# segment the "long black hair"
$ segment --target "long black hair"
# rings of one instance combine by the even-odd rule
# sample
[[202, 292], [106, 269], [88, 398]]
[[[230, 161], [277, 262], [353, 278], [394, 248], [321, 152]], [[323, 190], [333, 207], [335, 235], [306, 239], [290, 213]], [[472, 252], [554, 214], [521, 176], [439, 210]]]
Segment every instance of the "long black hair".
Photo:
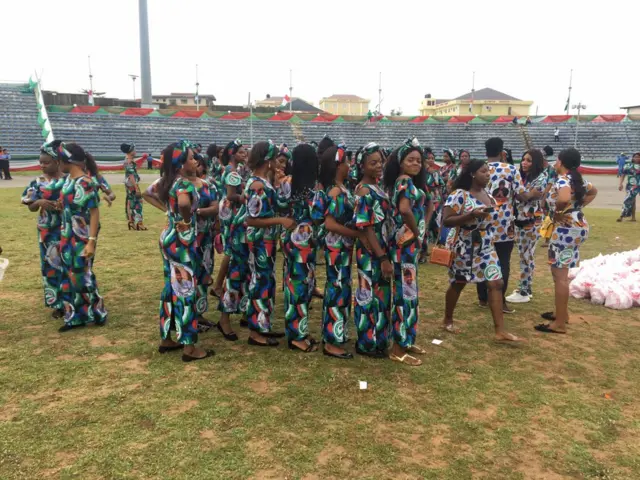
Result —
[[77, 143], [64, 144], [66, 149], [72, 156], [68, 159], [63, 156], [61, 159], [63, 163], [73, 163], [80, 166], [94, 178], [98, 178], [99, 172], [97, 165], [93, 156], [87, 152]]
[[541, 151], [537, 149], [532, 149], [524, 152], [522, 159], [528, 154], [532, 159], [532, 164], [528, 173], [523, 172], [522, 163], [520, 165], [520, 173], [523, 180], [526, 178], [527, 184], [538, 178], [541, 173], [545, 170], [544, 165], [544, 157]]
[[321, 157], [325, 151], [329, 148], [333, 146], [335, 146], [335, 142], [327, 135], [325, 135], [318, 144], [317, 149], [317, 153], [318, 157]]
[[163, 159], [161, 167], [161, 178], [158, 184], [157, 191], [157, 195], [160, 200], [165, 203], [168, 201], [169, 196], [169, 192], [177, 176], [178, 171], [181, 169], [181, 166], [174, 167], [172, 160], [174, 148], [174, 144], [172, 143], [165, 148], [162, 153]]
[[210, 143], [206, 151], [206, 155], [207, 155], [209, 161], [212, 161], [213, 158], [217, 157], [218, 152], [218, 148], [216, 144], [214, 143]]
[[92, 154], [85, 150], [85, 161], [86, 169], [90, 174], [93, 177], [97, 179], [101, 177], [96, 161]]
[[320, 158], [320, 164], [319, 181], [325, 190], [335, 184], [335, 178], [337, 169], [336, 158], [336, 154], [338, 150], [337, 146], [332, 146], [326, 149]]
[[464, 190], [469, 191], [472, 185], [473, 181], [473, 174], [485, 165], [486, 165], [486, 161], [477, 159], [471, 159], [467, 167], [463, 169], [459, 177], [455, 181], [453, 185], [453, 190], [461, 189]]
[[248, 161], [248, 165], [251, 170], [254, 170], [259, 167], [263, 165], [268, 154], [270, 145], [270, 142], [264, 141], [258, 142], [252, 147]]
[[394, 150], [390, 155], [384, 169], [383, 178], [383, 183], [386, 190], [390, 193], [392, 193], [396, 182], [401, 173], [401, 161], [410, 153], [417, 150], [421, 155], [421, 168], [419, 173], [412, 178], [414, 185], [422, 190], [422, 191], [427, 192], [426, 181], [426, 170], [424, 163], [425, 155], [417, 148], [412, 148], [404, 152], [404, 156], [401, 160], [398, 156], [399, 149]]
[[582, 205], [586, 191], [581, 173], [578, 170], [581, 163], [581, 154], [576, 148], [568, 148], [563, 150], [558, 154], [558, 159], [567, 170], [570, 175], [571, 185], [574, 197], [577, 205]]
[[318, 157], [314, 148], [308, 144], [302, 143], [295, 147], [292, 153], [292, 161], [290, 166], [291, 178], [291, 193], [292, 197], [300, 197], [306, 195], [309, 191], [313, 190], [316, 184], [318, 176]]

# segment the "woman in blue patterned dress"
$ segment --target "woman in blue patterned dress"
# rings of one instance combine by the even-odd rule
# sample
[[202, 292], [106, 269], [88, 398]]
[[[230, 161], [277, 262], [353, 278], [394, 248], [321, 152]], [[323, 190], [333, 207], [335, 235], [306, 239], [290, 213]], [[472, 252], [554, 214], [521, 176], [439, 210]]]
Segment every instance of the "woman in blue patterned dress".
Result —
[[491, 213], [495, 210], [496, 201], [485, 189], [490, 179], [489, 167], [485, 161], [473, 160], [456, 180], [453, 191], [446, 201], [443, 213], [443, 225], [451, 228], [447, 240], [447, 245], [453, 253], [453, 262], [449, 269], [450, 285], [446, 293], [446, 301], [443, 325], [444, 330], [450, 333], [459, 333], [453, 323], [453, 314], [461, 292], [468, 283], [487, 282], [489, 303], [494, 323], [495, 341], [509, 343], [522, 341], [518, 337], [505, 331], [502, 294], [503, 281], [497, 254], [493, 244], [493, 234]]
[[548, 333], [566, 333], [566, 324], [569, 320], [568, 304], [569, 296], [569, 284], [568, 273], [570, 268], [577, 267], [580, 259], [579, 248], [587, 240], [589, 233], [589, 226], [582, 209], [594, 200], [597, 194], [597, 189], [589, 182], [584, 180], [578, 169], [581, 163], [581, 153], [572, 147], [561, 151], [555, 163], [556, 179], [548, 194], [547, 203], [549, 207], [549, 213], [554, 223], [554, 229], [550, 242], [548, 256], [555, 287], [555, 314], [549, 311], [541, 315], [552, 322], [548, 324], [540, 324], [534, 327], [537, 331]]
[[323, 200], [316, 188], [318, 172], [318, 159], [315, 149], [307, 144], [300, 144], [292, 151], [291, 179], [282, 183], [278, 192], [278, 205], [282, 212], [291, 216], [296, 228], [283, 230], [281, 237], [286, 263], [284, 279], [284, 293], [285, 327], [289, 348], [307, 353], [317, 350], [316, 342], [309, 336], [308, 314], [309, 306], [315, 286], [315, 258], [316, 240], [315, 227], [322, 219], [323, 208], [317, 204]]
[[324, 221], [320, 246], [324, 246], [326, 270], [326, 280], [324, 293], [322, 319], [323, 354], [328, 356], [343, 359], [352, 359], [353, 355], [342, 347], [348, 340], [348, 324], [351, 312], [352, 296], [352, 288], [351, 269], [354, 240], [363, 236], [362, 232], [352, 227], [354, 208], [354, 196], [345, 185], [348, 180], [350, 165], [345, 146], [341, 144], [327, 149], [321, 158], [320, 175], [320, 182], [324, 187]]
[[385, 187], [391, 194], [395, 229], [389, 245], [394, 268], [393, 304], [391, 322], [394, 341], [389, 354], [391, 360], [413, 366], [419, 366], [423, 362], [410, 354], [423, 355], [427, 352], [416, 344], [417, 325], [419, 320], [418, 277], [418, 255], [427, 230], [427, 221], [433, 213], [433, 205], [426, 190], [423, 161], [423, 151], [416, 138], [408, 140], [402, 147], [392, 153], [386, 166], [384, 176]]
[[126, 191], [125, 211], [128, 222], [128, 230], [147, 230], [143, 223], [143, 213], [142, 196], [139, 185], [140, 177], [137, 172], [137, 166], [135, 162], [135, 146], [132, 142], [131, 144], [123, 143], [120, 147], [122, 152], [126, 155], [124, 162], [124, 183]]
[[383, 157], [377, 144], [370, 143], [358, 151], [356, 158], [356, 164], [358, 179], [353, 224], [364, 235], [356, 240], [356, 260], [358, 275], [358, 285], [355, 296], [354, 318], [357, 332], [356, 353], [373, 358], [387, 358], [391, 300], [391, 281], [394, 269], [390, 259], [389, 240], [394, 230], [389, 197], [378, 185], [383, 169]]
[[621, 212], [621, 217], [616, 221], [621, 223], [623, 219], [630, 217], [632, 222], [636, 221], [635, 212], [636, 214], [636, 198], [640, 193], [640, 152], [635, 152], [632, 157], [632, 162], [625, 165], [622, 169], [622, 174], [620, 177], [619, 191], [623, 191], [623, 185], [625, 174], [627, 177], [626, 194]]
[[[160, 353], [183, 349], [182, 360], [186, 362], [203, 359], [213, 355], [213, 351], [206, 351], [196, 346], [198, 335], [197, 307], [198, 265], [196, 214], [199, 202], [196, 186], [187, 178], [196, 176], [197, 165], [191, 145], [186, 141], [182, 140], [168, 146], [163, 152], [162, 175], [150, 188], [162, 204], [167, 213], [167, 224], [160, 236], [160, 248], [163, 259], [165, 285], [161, 294], [160, 305], [160, 328], [161, 342], [158, 349]], [[171, 330], [175, 331], [177, 342], [171, 339]]]
[[61, 285], [63, 277], [63, 264], [60, 252], [60, 247], [62, 216], [58, 202], [64, 181], [58, 157], [57, 149], [61, 142], [58, 140], [42, 145], [39, 161], [42, 173], [27, 186], [22, 195], [22, 203], [28, 207], [30, 211], [39, 213], [37, 222], [38, 238], [40, 253], [42, 282], [44, 290], [44, 301], [46, 307], [53, 309], [52, 317], [57, 319], [63, 317], [64, 313], [61, 295]]
[[56, 150], [61, 163], [61, 170], [67, 174], [61, 190], [62, 220], [60, 250], [65, 272], [61, 287], [65, 325], [58, 330], [64, 332], [93, 323], [101, 327], [107, 320], [107, 312], [98, 290], [97, 280], [93, 271], [93, 265], [98, 234], [100, 228], [99, 197], [97, 184], [87, 175], [87, 171], [96, 170], [92, 157], [87, 157], [82, 147], [76, 144], [60, 143]]

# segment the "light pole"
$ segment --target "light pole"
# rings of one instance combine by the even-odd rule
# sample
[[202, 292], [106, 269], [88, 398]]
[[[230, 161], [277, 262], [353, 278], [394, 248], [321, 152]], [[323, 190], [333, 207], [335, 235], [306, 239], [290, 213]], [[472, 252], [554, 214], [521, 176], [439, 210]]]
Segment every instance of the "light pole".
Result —
[[574, 146], [577, 150], [578, 135], [578, 131], [580, 118], [580, 114], [581, 110], [585, 109], [588, 107], [580, 102], [576, 105], [573, 105], [572, 108], [577, 110], [576, 130], [575, 135]]
[[136, 81], [139, 76], [134, 74], [129, 74], [129, 76], [132, 80], [133, 84], [133, 99], [135, 103], [136, 97]]

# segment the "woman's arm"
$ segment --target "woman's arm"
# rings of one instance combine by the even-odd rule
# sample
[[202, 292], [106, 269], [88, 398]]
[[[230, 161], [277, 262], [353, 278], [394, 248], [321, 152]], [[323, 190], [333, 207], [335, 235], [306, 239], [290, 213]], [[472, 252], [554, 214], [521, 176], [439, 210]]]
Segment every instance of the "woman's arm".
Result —
[[[471, 212], [464, 214], [456, 214], [454, 210], [450, 206], [445, 206], [443, 212], [443, 225], [447, 227], [456, 227], [469, 224], [473, 222], [479, 213], [481, 213], [483, 209], [477, 209]], [[474, 214], [474, 212], [479, 212], [478, 214]]]
[[327, 215], [325, 218], [325, 226], [328, 231], [350, 238], [361, 238], [363, 235], [357, 230], [350, 228], [338, 223], [335, 218], [331, 215]]
[[429, 225], [430, 222], [433, 214], [435, 210], [435, 207], [433, 201], [429, 200], [427, 210], [425, 214], [425, 225]]
[[585, 196], [583, 200], [583, 206], [586, 206], [590, 204], [596, 197], [598, 193], [597, 187], [593, 186], [592, 186], [590, 190], [585, 194]]
[[419, 238], [419, 231], [415, 217], [411, 208], [411, 204], [408, 198], [403, 197], [399, 199], [398, 208], [404, 223], [414, 234], [415, 238]]
[[81, 256], [86, 257], [93, 257], [95, 254], [96, 243], [96, 239], [98, 234], [99, 226], [99, 219], [100, 217], [99, 208], [90, 208], [89, 239], [81, 255]]
[[235, 188], [237, 187], [227, 185], [226, 188], [227, 194], [226, 196], [230, 201], [238, 203], [245, 203], [244, 194], [240, 193], [236, 193]]
[[192, 215], [191, 206], [192, 206], [191, 199], [190, 195], [186, 193], [180, 193], [178, 196], [178, 205], [179, 211], [185, 223], [190, 223]]
[[168, 211], [167, 210], [166, 206], [153, 194], [147, 191], [142, 194], [144, 200], [156, 208], [164, 212]]

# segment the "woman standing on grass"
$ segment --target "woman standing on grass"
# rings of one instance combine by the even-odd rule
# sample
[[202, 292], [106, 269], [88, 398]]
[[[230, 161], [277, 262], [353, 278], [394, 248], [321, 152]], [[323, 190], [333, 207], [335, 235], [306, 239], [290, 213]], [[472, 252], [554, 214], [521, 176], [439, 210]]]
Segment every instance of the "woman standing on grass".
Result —
[[[165, 285], [161, 295], [160, 310], [160, 329], [161, 341], [158, 351], [162, 353], [183, 348], [182, 360], [186, 362], [203, 359], [213, 355], [213, 351], [206, 351], [195, 346], [198, 338], [197, 303], [197, 232], [195, 215], [199, 201], [196, 186], [187, 178], [196, 176], [197, 166], [192, 148], [187, 141], [182, 140], [168, 146], [163, 152], [162, 177], [155, 185], [155, 193], [166, 209], [167, 215], [167, 224], [160, 236], [160, 247], [163, 257]], [[171, 330], [176, 332], [177, 343], [171, 339]]]
[[617, 222], [621, 222], [625, 218], [631, 217], [632, 222], [636, 222], [636, 197], [640, 192], [640, 152], [638, 152], [633, 154], [631, 163], [624, 166], [620, 178], [619, 191], [622, 191], [625, 175], [627, 176], [626, 195], [623, 204], [621, 215]]
[[569, 295], [569, 286], [568, 273], [570, 268], [577, 267], [579, 262], [579, 248], [587, 240], [589, 233], [589, 225], [581, 209], [593, 201], [597, 194], [597, 189], [589, 182], [584, 180], [578, 169], [581, 163], [581, 153], [572, 147], [561, 151], [555, 163], [557, 178], [550, 190], [547, 201], [550, 215], [554, 222], [555, 226], [551, 239], [548, 253], [555, 289], [555, 313], [549, 312], [542, 314], [543, 319], [551, 320], [550, 324], [540, 324], [534, 327], [537, 331], [548, 333], [566, 333], [566, 324], [569, 319], [568, 305]]
[[322, 220], [323, 208], [318, 204], [323, 200], [316, 188], [318, 174], [318, 159], [315, 149], [307, 144], [300, 144], [292, 151], [291, 175], [290, 182], [286, 181], [281, 184], [277, 199], [279, 208], [293, 219], [296, 228], [284, 230], [281, 235], [283, 250], [286, 260], [286, 268], [284, 278], [284, 302], [286, 334], [289, 348], [307, 353], [317, 350], [316, 342], [309, 336], [308, 325], [308, 310], [315, 286], [315, 276], [316, 224]]
[[409, 354], [425, 355], [427, 351], [416, 345], [417, 324], [419, 320], [418, 299], [418, 254], [426, 233], [426, 223], [433, 213], [433, 207], [424, 183], [423, 150], [414, 138], [409, 140], [391, 155], [385, 169], [384, 180], [385, 187], [391, 192], [395, 232], [391, 239], [390, 248], [394, 271], [393, 305], [391, 322], [394, 342], [389, 355], [391, 360], [413, 366], [419, 366], [423, 362]]
[[129, 230], [147, 230], [143, 223], [143, 214], [142, 195], [139, 187], [140, 177], [137, 172], [137, 166], [134, 159], [136, 153], [134, 144], [123, 143], [120, 147], [122, 152], [126, 155], [124, 163], [125, 175], [124, 183], [126, 191], [125, 212], [127, 217]]
[[389, 242], [393, 229], [389, 197], [378, 185], [383, 169], [383, 157], [377, 144], [369, 143], [356, 155], [356, 164], [359, 182], [356, 188], [356, 198], [353, 222], [355, 227], [362, 232], [362, 236], [356, 240], [356, 259], [358, 274], [358, 285], [355, 296], [354, 318], [358, 337], [356, 344], [356, 353], [373, 358], [386, 358], [389, 338], [389, 322], [391, 298], [391, 281], [393, 274], [393, 267], [390, 259]]
[[65, 325], [58, 330], [64, 332], [93, 323], [100, 327], [107, 322], [107, 312], [98, 290], [97, 280], [93, 271], [93, 265], [98, 234], [100, 228], [99, 197], [96, 183], [85, 172], [97, 170], [92, 157], [87, 157], [82, 147], [76, 144], [60, 143], [56, 149], [62, 172], [67, 174], [61, 190], [62, 222], [60, 248], [65, 274], [61, 286]]
[[274, 268], [275, 264], [277, 240], [280, 226], [291, 229], [296, 225], [289, 217], [277, 217], [277, 194], [268, 177], [272, 176], [275, 170], [275, 161], [278, 150], [273, 142], [257, 142], [252, 148], [248, 164], [252, 171], [252, 175], [247, 182], [245, 193], [247, 200], [246, 207], [241, 208], [240, 215], [245, 216], [247, 227], [247, 240], [249, 252], [248, 262], [251, 278], [249, 283], [247, 317], [250, 333], [248, 341], [249, 345], [265, 347], [276, 347], [280, 343], [272, 337], [284, 335], [271, 332], [271, 318], [274, 310], [276, 285]]
[[441, 169], [437, 165], [430, 149], [426, 149], [426, 157], [423, 161], [424, 169], [422, 174], [425, 178], [424, 182], [426, 190], [431, 199], [430, 205], [433, 205], [434, 213], [430, 217], [427, 224], [428, 228], [427, 233], [423, 238], [419, 261], [421, 263], [425, 263], [428, 255], [428, 244], [436, 245], [438, 242], [438, 236], [440, 229], [438, 222], [438, 216], [442, 207], [444, 198], [443, 198], [446, 187], [446, 182], [441, 175]]
[[523, 156], [520, 166], [520, 172], [526, 192], [520, 197], [515, 198], [515, 231], [520, 260], [520, 286], [505, 300], [511, 303], [528, 303], [532, 297], [532, 285], [535, 266], [535, 249], [540, 236], [540, 229], [543, 214], [541, 202], [548, 180], [543, 163], [544, 159], [541, 151], [534, 149], [526, 152]]
[[443, 225], [451, 228], [447, 240], [447, 245], [453, 253], [453, 262], [449, 270], [450, 286], [446, 293], [445, 314], [443, 324], [444, 330], [450, 333], [460, 333], [453, 323], [453, 314], [460, 295], [467, 283], [487, 282], [489, 303], [494, 323], [496, 341], [506, 343], [519, 342], [521, 339], [505, 331], [502, 294], [503, 281], [498, 259], [493, 243], [493, 235], [491, 214], [497, 202], [485, 189], [490, 180], [489, 167], [485, 161], [472, 160], [454, 184], [454, 190], [446, 201], [443, 212]]
[[440, 169], [440, 175], [442, 178], [445, 185], [446, 185], [450, 178], [451, 173], [455, 171], [456, 167], [455, 162], [455, 153], [450, 148], [444, 148], [443, 151], [443, 161], [444, 165]]
[[320, 174], [320, 182], [324, 187], [324, 233], [321, 245], [323, 244], [326, 268], [326, 279], [323, 302], [322, 321], [323, 351], [324, 355], [341, 359], [352, 359], [353, 355], [342, 347], [348, 340], [348, 325], [351, 311], [352, 293], [351, 267], [354, 239], [362, 236], [361, 232], [353, 228], [352, 223], [354, 211], [354, 196], [345, 185], [349, 175], [350, 165], [344, 145], [329, 147], [321, 157]]
[[460, 160], [459, 164], [456, 168], [452, 169], [449, 175], [445, 190], [445, 198], [452, 189], [453, 184], [457, 178], [461, 175], [463, 170], [467, 167], [471, 159], [469, 151], [462, 149], [458, 155]]
[[22, 195], [22, 203], [28, 207], [30, 211], [39, 213], [37, 222], [38, 238], [40, 253], [42, 281], [44, 290], [44, 298], [45, 306], [53, 310], [52, 317], [56, 319], [63, 317], [64, 313], [61, 294], [61, 287], [63, 276], [63, 264], [60, 252], [62, 214], [60, 210], [59, 200], [64, 180], [60, 167], [57, 150], [61, 142], [59, 140], [44, 144], [41, 148], [39, 161], [42, 173], [27, 186]]

